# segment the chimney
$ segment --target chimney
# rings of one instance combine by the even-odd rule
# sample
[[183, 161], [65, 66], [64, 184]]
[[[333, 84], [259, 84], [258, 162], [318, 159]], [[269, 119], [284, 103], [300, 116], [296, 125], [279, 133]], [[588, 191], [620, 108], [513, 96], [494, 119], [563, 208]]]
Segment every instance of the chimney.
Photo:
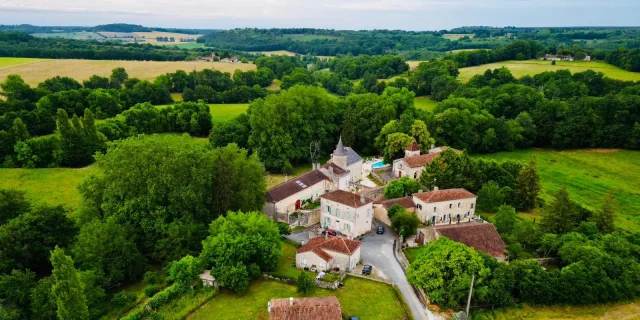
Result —
[[289, 299], [289, 305], [292, 306], [293, 306], [293, 303], [294, 299], [295, 298], [291, 297]]
[[363, 205], [365, 202], [365, 198], [362, 194], [360, 197], [360, 201]]
[[434, 186], [433, 191], [437, 191], [440, 189], [436, 186]]

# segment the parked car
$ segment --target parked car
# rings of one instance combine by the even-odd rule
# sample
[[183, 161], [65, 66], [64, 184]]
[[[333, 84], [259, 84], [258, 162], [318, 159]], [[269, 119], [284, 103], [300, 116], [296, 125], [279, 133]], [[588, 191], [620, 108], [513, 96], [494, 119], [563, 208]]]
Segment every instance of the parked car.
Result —
[[349, 317], [349, 320], [358, 320], [360, 319], [356, 316], [353, 316]]
[[370, 265], [364, 265], [363, 267], [362, 274], [366, 275], [370, 275], [372, 271], [372, 266]]
[[386, 229], [382, 226], [378, 226], [376, 232], [378, 234], [384, 234], [385, 230]]
[[326, 234], [330, 235], [331, 236], [336, 236], [337, 234], [337, 232], [336, 231], [331, 229], [326, 229], [328, 230], [322, 231], [321, 235], [324, 236]]

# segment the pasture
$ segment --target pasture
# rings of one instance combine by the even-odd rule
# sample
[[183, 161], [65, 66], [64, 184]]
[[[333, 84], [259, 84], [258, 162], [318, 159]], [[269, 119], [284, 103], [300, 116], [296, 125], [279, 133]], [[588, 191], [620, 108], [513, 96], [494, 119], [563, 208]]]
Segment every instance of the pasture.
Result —
[[245, 113], [249, 105], [248, 103], [246, 104], [209, 104], [209, 109], [214, 123], [218, 122], [222, 122], [230, 120], [238, 116], [243, 113]]
[[521, 320], [528, 319], [551, 320], [567, 320], [571, 319], [592, 320], [636, 320], [640, 319], [640, 301], [614, 304], [608, 304], [581, 306], [533, 306], [525, 305], [520, 308], [511, 308], [482, 311], [474, 311], [472, 314], [474, 320]]
[[[125, 68], [130, 77], [136, 77], [143, 80], [152, 80], [159, 75], [180, 70], [184, 70], [189, 73], [192, 70], [200, 70], [212, 67], [217, 70], [233, 73], [237, 68], [244, 71], [251, 70], [255, 70], [255, 65], [239, 63], [235, 64], [219, 62], [179, 61], [172, 62], [158, 61], [126, 61], [104, 60], [86, 60], [61, 59], [57, 60], [43, 60], [37, 63], [28, 63], [8, 68], [0, 69], [0, 81], [4, 81], [5, 77], [11, 74], [19, 74], [29, 85], [34, 86], [47, 79], [57, 76], [65, 76], [73, 78], [81, 82], [87, 79], [94, 74], [107, 77], [110, 75], [112, 70], [117, 67], [121, 67]], [[11, 59], [25, 60], [21, 58], [0, 58], [1, 63], [12, 63]]]
[[495, 69], [503, 66], [508, 68], [515, 77], [519, 78], [525, 75], [533, 75], [547, 71], [569, 70], [573, 73], [591, 70], [604, 73], [608, 77], [621, 80], [632, 81], [640, 81], [640, 73], [627, 71], [612, 65], [607, 64], [603, 62], [579, 62], [557, 61], [555, 66], [549, 61], [532, 60], [518, 61], [512, 60], [464, 68], [459, 69], [460, 73], [458, 77], [462, 82], [466, 82], [475, 75], [484, 73], [488, 69]]
[[453, 41], [458, 40], [466, 36], [466, 37], [473, 38], [474, 36], [474, 34], [443, 34], [442, 37], [449, 40]]
[[18, 58], [0, 57], [0, 70], [14, 67], [38, 62], [45, 61], [45, 60], [33, 58]]
[[[170, 45], [191, 44], [189, 43], [181, 43], [178, 39], [196, 39], [202, 36], [198, 34], [195, 35], [178, 33], [154, 31], [150, 32], [102, 32], [96, 32], [103, 37], [110, 39], [129, 41], [133, 42], [134, 38], [136, 42], [147, 43], [155, 45]], [[175, 38], [175, 42], [157, 42], [157, 37]]]
[[76, 209], [80, 200], [80, 195], [76, 187], [88, 176], [100, 172], [96, 166], [87, 166], [89, 167], [75, 169], [65, 168], [19, 169], [21, 168], [7, 169], [0, 169], [0, 189], [13, 189], [25, 191], [27, 199], [33, 204], [46, 205], [62, 205], [65, 209], [72, 210]]
[[415, 108], [429, 111], [433, 111], [438, 102], [437, 102], [433, 100], [428, 96], [423, 96], [419, 97], [416, 97], [414, 100]]
[[611, 149], [592, 149], [559, 151], [530, 149], [475, 156], [473, 157], [501, 161], [509, 159], [523, 161], [528, 161], [532, 156], [536, 157], [538, 171], [542, 188], [541, 198], [547, 201], [553, 200], [552, 193], [565, 186], [570, 195], [571, 199], [589, 209], [595, 210], [600, 206], [604, 195], [611, 189], [617, 202], [617, 213], [616, 226], [632, 232], [640, 232], [640, 191], [637, 186], [640, 179], [640, 151], [635, 151]]
[[60, 38], [64, 39], [85, 40], [91, 40], [104, 39], [104, 36], [97, 33], [91, 32], [81, 31], [83, 32], [73, 32], [65, 33], [61, 32], [55, 33], [36, 33], [30, 35], [41, 38]]

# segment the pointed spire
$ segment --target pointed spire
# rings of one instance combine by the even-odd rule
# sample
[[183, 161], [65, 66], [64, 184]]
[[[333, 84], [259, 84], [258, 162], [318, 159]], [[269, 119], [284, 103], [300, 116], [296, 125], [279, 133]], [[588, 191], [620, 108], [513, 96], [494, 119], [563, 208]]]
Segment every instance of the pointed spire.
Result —
[[347, 152], [344, 146], [340, 135], [340, 138], [335, 150], [333, 154], [333, 156], [346, 156], [347, 154]]

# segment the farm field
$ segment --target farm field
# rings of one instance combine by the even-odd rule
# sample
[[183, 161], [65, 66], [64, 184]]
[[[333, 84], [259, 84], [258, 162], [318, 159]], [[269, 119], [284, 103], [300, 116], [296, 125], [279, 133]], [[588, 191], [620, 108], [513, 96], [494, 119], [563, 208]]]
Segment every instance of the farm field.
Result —
[[552, 200], [552, 193], [565, 186], [570, 195], [571, 199], [590, 209], [595, 209], [599, 207], [603, 196], [611, 189], [617, 202], [617, 210], [618, 216], [616, 222], [617, 226], [632, 232], [640, 232], [640, 191], [637, 186], [640, 176], [640, 151], [633, 151], [612, 149], [574, 150], [563, 151], [530, 149], [510, 152], [503, 152], [473, 157], [501, 161], [509, 159], [527, 161], [534, 155], [537, 160], [537, 165], [542, 187], [541, 197], [546, 201]]
[[424, 110], [431, 111], [434, 109], [438, 102], [433, 100], [428, 96], [422, 96], [420, 97], [416, 97], [414, 100], [415, 107], [418, 109], [422, 109]]
[[510, 308], [491, 311], [478, 311], [472, 312], [473, 320], [522, 320], [526, 319], [547, 320], [571, 320], [575, 319], [594, 320], [636, 320], [640, 319], [640, 301], [630, 303], [612, 304], [607, 304], [588, 306], [530, 306], [526, 305], [521, 308]]
[[[261, 279], [253, 282], [243, 296], [222, 292], [188, 317], [192, 320], [198, 320], [219, 319], [223, 320], [268, 319], [267, 303], [274, 298], [301, 297], [295, 286], [275, 281]], [[400, 301], [395, 294], [391, 286], [381, 283], [353, 277], [347, 277], [344, 281], [345, 286], [335, 291], [331, 291], [317, 288], [309, 295], [315, 297], [336, 296], [340, 302], [343, 312], [350, 316], [358, 316], [361, 320], [380, 319], [406, 319], [407, 315]]]
[[630, 72], [602, 62], [572, 62], [558, 61], [555, 65], [551, 65], [550, 61], [533, 60], [519, 61], [512, 60], [464, 68], [459, 69], [460, 73], [458, 79], [465, 82], [475, 75], [483, 73], [488, 69], [495, 69], [503, 66], [507, 67], [516, 78], [526, 75], [533, 75], [547, 71], [555, 71], [568, 69], [573, 73], [585, 71], [590, 69], [595, 71], [604, 73], [606, 76], [617, 79], [631, 81], [640, 81], [640, 73]]
[[15, 58], [1, 57], [0, 60], [0, 70], [28, 64], [44, 61], [46, 61], [42, 59], [30, 58]]
[[[96, 32], [102, 36], [111, 39], [117, 39], [130, 40], [133, 42], [134, 37], [138, 42], [153, 44], [156, 45], [176, 45], [181, 44], [178, 39], [197, 39], [203, 35], [197, 35], [177, 33], [152, 31], [153, 32]], [[174, 37], [176, 41], [174, 42], [158, 42], [155, 37], [165, 37], [169, 38]]]
[[458, 40], [466, 36], [470, 38], [474, 38], [474, 34], [443, 34], [442, 37], [446, 39], [454, 41], [454, 40]]
[[[171, 62], [147, 61], [126, 61], [61, 59], [59, 60], [43, 60], [38, 63], [31, 63], [19, 65], [10, 68], [0, 69], [0, 81], [4, 81], [5, 77], [11, 74], [19, 74], [29, 85], [34, 86], [47, 79], [57, 76], [65, 76], [73, 78], [79, 81], [85, 80], [95, 74], [108, 77], [113, 69], [117, 67], [121, 67], [125, 68], [130, 77], [135, 77], [145, 80], [152, 80], [159, 75], [178, 70], [184, 70], [188, 72], [195, 69], [199, 70], [209, 68], [213, 65], [213, 69], [233, 73], [237, 68], [244, 71], [256, 69], [255, 65], [251, 64], [212, 62], [183, 61]], [[0, 58], [3, 63], [12, 63], [11, 59], [16, 59], [25, 60], [20, 58]]]
[[276, 51], [251, 51], [247, 53], [256, 54], [263, 54], [267, 56], [277, 55], [294, 56], [296, 55], [296, 53], [289, 51], [283, 50], [280, 50]]
[[209, 109], [214, 123], [219, 122], [230, 120], [238, 116], [243, 113], [245, 113], [249, 105], [250, 104], [209, 104]]
[[76, 209], [80, 200], [80, 196], [77, 187], [85, 178], [100, 171], [96, 166], [90, 166], [88, 167], [75, 169], [67, 168], [57, 168], [23, 169], [18, 168], [8, 169], [0, 169], [0, 189], [7, 189], [12, 188], [18, 190], [25, 191], [29, 201], [35, 204], [50, 205], [61, 205], [67, 209], [71, 210]]
[[65, 39], [84, 40], [88, 40], [103, 39], [104, 37], [97, 33], [92, 32], [88, 32], [82, 31], [84, 32], [56, 33], [35, 33], [30, 35], [41, 38], [61, 38]]

